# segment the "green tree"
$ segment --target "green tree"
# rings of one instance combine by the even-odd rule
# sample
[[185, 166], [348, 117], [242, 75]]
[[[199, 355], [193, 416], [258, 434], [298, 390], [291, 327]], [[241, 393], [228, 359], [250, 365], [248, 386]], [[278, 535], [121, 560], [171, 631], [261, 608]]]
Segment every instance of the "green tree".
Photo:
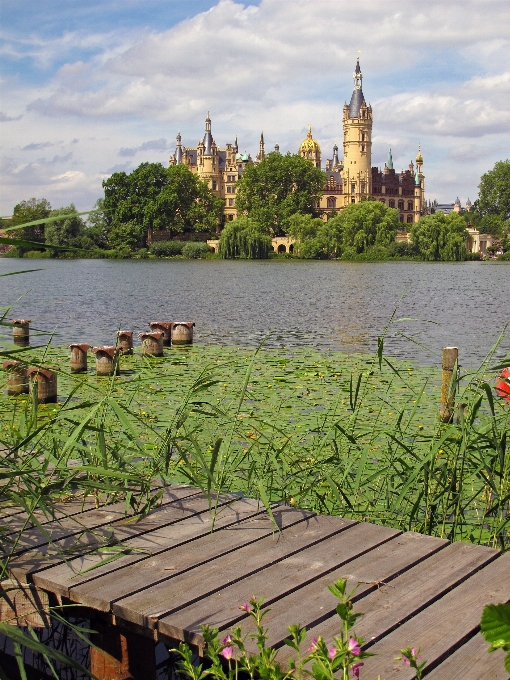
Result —
[[428, 260], [458, 261], [466, 259], [467, 254], [466, 241], [469, 235], [466, 229], [466, 224], [464, 218], [453, 211], [447, 215], [441, 212], [437, 212], [434, 214], [425, 216], [411, 226], [410, 234], [412, 242], [423, 259]]
[[496, 162], [493, 169], [482, 175], [479, 186], [479, 197], [474, 206], [474, 211], [480, 218], [480, 228], [494, 235], [502, 236], [508, 229], [508, 222], [510, 218], [510, 160]]
[[375, 201], [364, 201], [356, 204], [350, 204], [339, 213], [326, 222], [312, 219], [308, 216], [297, 216], [289, 220], [289, 232], [300, 241], [296, 249], [301, 257], [321, 259], [331, 257], [354, 257], [371, 249], [377, 248], [378, 258], [394, 240], [398, 229], [398, 214], [396, 210], [388, 208], [382, 203]]
[[[48, 223], [45, 227], [45, 243], [61, 246], [82, 246], [78, 239], [85, 227], [84, 221], [80, 217], [77, 216]], [[74, 204], [70, 204], [69, 206], [56, 209], [51, 211], [49, 216], [54, 217], [61, 215], [69, 215], [77, 212], [76, 208]]]
[[91, 247], [108, 248], [108, 236], [109, 228], [107, 219], [104, 210], [104, 198], [99, 198], [94, 205], [93, 210], [98, 212], [91, 212], [88, 216], [84, 232], [81, 238], [83, 247]]
[[226, 259], [231, 259], [237, 257], [251, 259], [267, 259], [272, 249], [271, 236], [253, 219], [245, 216], [241, 216], [236, 219], [228, 223], [222, 231], [220, 235], [218, 251], [221, 258]]
[[[45, 199], [40, 199], [32, 198], [27, 200], [22, 201], [14, 207], [13, 214], [13, 218], [9, 225], [12, 226], [45, 218], [49, 216], [51, 211], [51, 204]], [[44, 244], [45, 224], [28, 227], [15, 233], [16, 238], [21, 238], [32, 241], [39, 241]]]
[[238, 213], [251, 217], [270, 231], [273, 236], [280, 236], [285, 234], [288, 228], [290, 217], [296, 213], [318, 215], [317, 205], [327, 176], [309, 161], [298, 155], [282, 154], [271, 152], [257, 165], [249, 165], [245, 170], [237, 188], [236, 205]]
[[110, 246], [117, 247], [122, 238], [127, 238], [131, 248], [145, 246], [148, 230], [167, 230], [174, 234], [194, 231], [213, 231], [219, 221], [224, 203], [213, 194], [206, 184], [183, 165], [172, 166], [166, 169], [159, 163], [143, 163], [129, 175], [124, 172], [115, 173], [103, 183], [105, 194], [104, 205], [109, 242]]

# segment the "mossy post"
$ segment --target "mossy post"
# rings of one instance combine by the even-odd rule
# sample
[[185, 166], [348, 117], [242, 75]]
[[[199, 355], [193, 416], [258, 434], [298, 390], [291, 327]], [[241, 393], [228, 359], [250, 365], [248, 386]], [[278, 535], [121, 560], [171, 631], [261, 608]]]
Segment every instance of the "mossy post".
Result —
[[12, 321], [13, 329], [13, 341], [15, 345], [20, 346], [29, 346], [30, 343], [29, 330], [30, 319], [19, 319]]
[[32, 367], [28, 369], [27, 374], [30, 380], [32, 398], [37, 400], [38, 403], [57, 403], [57, 369], [53, 367], [46, 369], [38, 367]]
[[117, 375], [120, 373], [119, 360], [119, 352], [117, 347], [113, 346], [102, 346], [100, 347], [93, 347], [92, 350], [96, 357], [96, 372], [97, 376], [108, 376]]
[[72, 373], [80, 373], [87, 372], [88, 362], [87, 352], [91, 347], [90, 345], [83, 343], [72, 343], [67, 346], [71, 349], [70, 358], [70, 369]]
[[158, 331], [163, 333], [163, 346], [171, 346], [171, 340], [172, 322], [166, 321], [155, 321], [148, 324], [154, 332]]
[[29, 384], [27, 374], [27, 365], [15, 360], [8, 360], [3, 363], [3, 368], [7, 373], [7, 395], [12, 396], [16, 396], [29, 393]]
[[447, 347], [442, 349], [442, 377], [441, 400], [439, 415], [441, 422], [449, 423], [453, 419], [456, 389], [456, 375], [458, 364], [458, 347]]
[[164, 355], [163, 344], [163, 333], [159, 331], [157, 332], [145, 332], [139, 333], [139, 337], [142, 341], [141, 346], [143, 356], [154, 356], [159, 357]]
[[193, 328], [196, 324], [193, 322], [173, 322], [172, 327], [171, 336], [172, 344], [177, 345], [184, 345], [193, 343]]
[[122, 330], [117, 332], [117, 346], [121, 354], [129, 355], [133, 355], [133, 331]]

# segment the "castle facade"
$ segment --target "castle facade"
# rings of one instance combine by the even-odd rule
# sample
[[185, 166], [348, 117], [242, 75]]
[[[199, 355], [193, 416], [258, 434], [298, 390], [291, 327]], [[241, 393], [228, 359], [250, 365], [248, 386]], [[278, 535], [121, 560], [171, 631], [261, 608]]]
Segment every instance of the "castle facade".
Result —
[[[420, 150], [407, 169], [395, 172], [390, 148], [384, 168], [371, 167], [373, 108], [366, 103], [362, 88], [362, 74], [358, 58], [355, 69], [353, 92], [349, 104], [345, 103], [343, 109], [343, 161], [338, 158], [338, 145], [334, 145], [331, 159], [327, 159], [323, 168], [320, 144], [313, 138], [311, 125], [305, 140], [300, 145], [298, 153], [326, 173], [327, 177], [323, 192], [318, 206], [325, 219], [353, 203], [357, 203], [371, 197], [398, 211], [400, 222], [406, 224], [416, 223], [426, 210], [424, 186], [423, 158]], [[253, 159], [249, 153], [240, 154], [237, 139], [222, 149], [217, 146], [212, 136], [209, 113], [205, 122], [205, 133], [203, 139], [193, 148], [183, 146], [180, 131], [177, 136], [175, 153], [170, 157], [170, 165], [184, 164], [206, 182], [211, 190], [224, 201], [223, 223], [234, 219], [237, 215], [235, 203], [236, 183], [241, 177], [247, 165], [260, 163], [266, 155], [263, 133], [261, 134], [258, 153]], [[280, 153], [277, 144], [273, 151]]]

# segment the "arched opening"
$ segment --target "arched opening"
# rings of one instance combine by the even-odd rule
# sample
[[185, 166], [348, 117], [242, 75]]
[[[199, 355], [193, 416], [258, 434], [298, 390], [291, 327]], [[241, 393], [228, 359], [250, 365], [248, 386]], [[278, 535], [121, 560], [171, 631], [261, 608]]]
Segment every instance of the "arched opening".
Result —
[[400, 214], [399, 217], [399, 222], [403, 223], [404, 221], [404, 215]]
[[389, 202], [389, 207], [391, 208], [395, 208], [395, 203], [394, 199], [390, 199]]
[[403, 210], [404, 208], [404, 202], [405, 201], [402, 200], [398, 201], [398, 208], [399, 210]]
[[413, 209], [413, 205], [412, 201], [408, 201], [407, 205], [407, 209], [408, 211], [412, 211]]
[[284, 244], [280, 244], [278, 247], [277, 251], [279, 254], [286, 253], [286, 246]]
[[289, 249], [289, 253], [293, 253], [294, 251], [294, 244], [290, 244]]
[[407, 218], [407, 222], [408, 224], [413, 223], [413, 215], [408, 215]]
[[327, 200], [327, 208], [334, 209], [332, 208], [336, 208], [336, 198], [334, 197], [328, 197]]

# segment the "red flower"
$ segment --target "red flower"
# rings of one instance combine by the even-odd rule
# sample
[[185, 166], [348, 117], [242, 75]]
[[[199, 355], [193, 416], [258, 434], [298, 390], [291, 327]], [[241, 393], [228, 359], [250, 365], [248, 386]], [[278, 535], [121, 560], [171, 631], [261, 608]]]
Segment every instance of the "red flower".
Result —
[[505, 367], [501, 372], [498, 380], [495, 385], [495, 389], [498, 395], [508, 401], [510, 401], [510, 367]]

